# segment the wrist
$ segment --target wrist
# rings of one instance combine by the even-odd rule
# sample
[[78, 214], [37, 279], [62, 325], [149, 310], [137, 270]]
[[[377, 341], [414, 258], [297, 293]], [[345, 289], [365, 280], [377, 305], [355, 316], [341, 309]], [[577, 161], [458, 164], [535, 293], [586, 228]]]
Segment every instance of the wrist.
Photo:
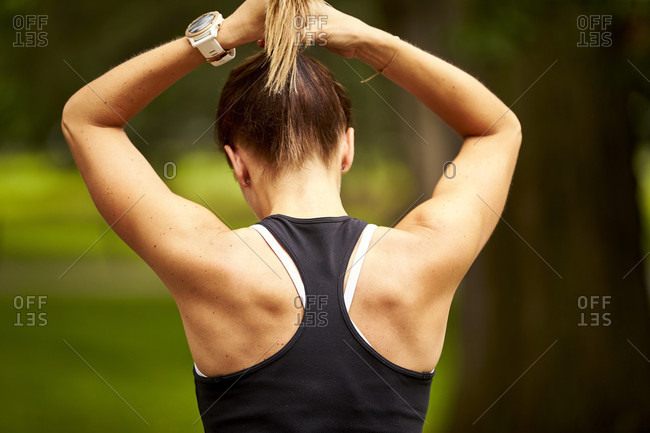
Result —
[[369, 26], [368, 29], [362, 33], [360, 42], [356, 51], [356, 57], [376, 70], [380, 70], [386, 67], [393, 57], [394, 53], [398, 50], [400, 42], [398, 38], [385, 31]]
[[240, 44], [235, 35], [230, 17], [225, 18], [219, 29], [217, 36], [217, 40], [224, 50], [228, 50], [233, 48], [237, 48]]

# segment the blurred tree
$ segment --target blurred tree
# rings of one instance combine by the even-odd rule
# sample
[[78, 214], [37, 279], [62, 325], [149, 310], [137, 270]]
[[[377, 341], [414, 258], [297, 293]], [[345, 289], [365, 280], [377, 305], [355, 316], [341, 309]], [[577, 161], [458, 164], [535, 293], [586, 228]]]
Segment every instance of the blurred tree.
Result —
[[[647, 105], [650, 83], [637, 69], [648, 71], [648, 2], [546, 2], [511, 0], [489, 8], [477, 0], [466, 0], [452, 3], [382, 2], [388, 16], [401, 16], [392, 30], [451, 60], [486, 82], [519, 115], [524, 129], [524, 144], [509, 204], [497, 231], [466, 279], [459, 293], [463, 338], [463, 365], [453, 419], [448, 431], [605, 432], [641, 432], [650, 430], [650, 343], [650, 318], [642, 264], [641, 231], [632, 158], [639, 139], [631, 108]], [[449, 139], [433, 132], [431, 116], [423, 114], [405, 97], [397, 109], [430, 145], [414, 146], [411, 164], [423, 191], [430, 191], [431, 182], [439, 177]], [[588, 17], [588, 30], [576, 22], [580, 15]], [[607, 48], [607, 33], [611, 33], [613, 45]], [[407, 152], [414, 140], [405, 140]]]

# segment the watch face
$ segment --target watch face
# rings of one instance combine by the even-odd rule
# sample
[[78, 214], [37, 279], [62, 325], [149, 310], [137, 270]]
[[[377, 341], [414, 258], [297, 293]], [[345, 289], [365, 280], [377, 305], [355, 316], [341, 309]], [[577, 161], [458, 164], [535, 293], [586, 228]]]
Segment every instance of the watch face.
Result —
[[195, 20], [188, 28], [187, 32], [190, 34], [195, 34], [205, 29], [210, 26], [215, 17], [215, 15], [211, 13], [202, 16]]

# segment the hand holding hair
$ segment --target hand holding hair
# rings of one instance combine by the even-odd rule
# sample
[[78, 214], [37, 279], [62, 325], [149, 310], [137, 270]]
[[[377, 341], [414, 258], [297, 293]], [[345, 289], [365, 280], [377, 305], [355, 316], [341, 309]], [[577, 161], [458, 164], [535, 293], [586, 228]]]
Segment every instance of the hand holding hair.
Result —
[[[258, 46], [265, 49], [267, 58], [270, 63], [270, 71], [266, 89], [272, 92], [279, 93], [287, 81], [291, 81], [291, 88], [295, 88], [294, 74], [300, 46], [307, 39], [306, 32], [313, 32], [322, 37], [316, 43], [335, 53], [347, 58], [357, 57], [357, 51], [363, 39], [363, 34], [371, 28], [358, 19], [337, 10], [322, 0], [247, 0], [224, 22], [224, 28], [238, 45], [256, 41]], [[317, 30], [309, 27], [309, 16], [325, 16], [325, 20], [319, 21]], [[303, 17], [304, 26], [296, 26], [297, 17]]]

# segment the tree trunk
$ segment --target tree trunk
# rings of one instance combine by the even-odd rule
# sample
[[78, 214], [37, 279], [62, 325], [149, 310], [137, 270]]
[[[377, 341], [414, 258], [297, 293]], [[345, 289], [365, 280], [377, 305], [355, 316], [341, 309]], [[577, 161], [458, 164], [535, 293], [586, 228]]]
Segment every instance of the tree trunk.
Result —
[[[576, 24], [577, 16], [590, 13], [563, 2], [551, 8], [538, 2], [506, 2], [489, 11], [477, 0], [441, 3], [382, 2], [387, 16], [401, 17], [386, 27], [390, 30], [464, 67], [492, 88], [516, 112], [523, 124], [524, 144], [504, 219], [462, 285], [456, 299], [462, 337], [458, 396], [448, 431], [455, 432], [635, 432], [650, 431], [650, 317], [642, 264], [632, 269], [644, 256], [632, 159], [637, 140], [627, 107], [630, 93], [649, 89], [626, 61], [632, 47], [638, 49], [639, 39], [629, 34], [629, 16], [614, 16], [612, 26], [594, 29], [601, 43], [605, 32], [613, 32], [613, 47], [576, 47], [582, 36]], [[457, 140], [409, 96], [399, 93], [395, 109], [410, 123], [402, 125], [404, 146], [422, 192], [428, 194], [442, 172], [442, 165], [454, 156]], [[451, 53], [451, 47], [466, 49]]]
[[[463, 373], [451, 431], [500, 432], [516, 431], [537, 432], [650, 432], [650, 342], [650, 323], [642, 264], [631, 270], [643, 256], [636, 185], [631, 166], [636, 141], [627, 110], [627, 99], [634, 90], [621, 40], [613, 48], [578, 48], [579, 30], [568, 25], [578, 16], [568, 7], [563, 13], [537, 17], [537, 44], [524, 51], [516, 63], [485, 71], [487, 83], [503, 79], [505, 69], [510, 75], [512, 103], [557, 59], [556, 63], [513, 108], [523, 123], [524, 145], [504, 219], [469, 276], [461, 296], [464, 340]], [[545, 30], [566, 28], [554, 38]]]

